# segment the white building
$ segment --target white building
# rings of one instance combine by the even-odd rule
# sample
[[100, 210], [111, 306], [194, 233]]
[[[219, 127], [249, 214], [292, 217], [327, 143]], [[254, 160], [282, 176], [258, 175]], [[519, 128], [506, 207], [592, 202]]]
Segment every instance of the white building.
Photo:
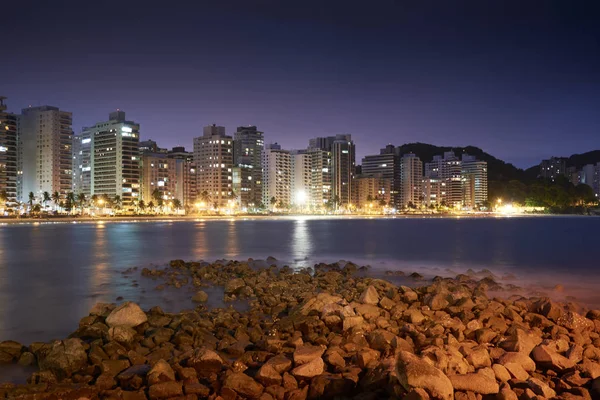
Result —
[[478, 160], [473, 156], [467, 154], [463, 154], [461, 171], [463, 191], [463, 207], [470, 209], [473, 209], [481, 207], [488, 201], [488, 181], [487, 162]]
[[197, 180], [196, 190], [199, 196], [206, 192], [209, 198], [210, 204], [215, 205], [218, 207], [226, 206], [232, 195], [233, 143], [233, 139], [225, 134], [225, 127], [214, 125], [204, 127], [203, 132], [203, 136], [194, 138], [194, 162], [196, 166]]
[[[266, 145], [263, 154], [263, 203], [267, 208], [278, 207], [289, 207], [292, 202], [291, 191], [291, 156], [289, 151], [281, 149], [281, 145], [275, 144]], [[277, 204], [271, 204], [274, 198]]]
[[425, 164], [425, 178], [436, 178], [440, 180], [440, 189], [441, 198], [439, 203], [448, 207], [455, 208], [462, 208], [463, 202], [462, 175], [461, 161], [452, 150], [444, 153], [443, 157], [437, 154], [431, 162]]
[[293, 150], [291, 153], [291, 201], [292, 205], [302, 208], [309, 207], [310, 203], [311, 181], [311, 155], [305, 150]]
[[[82, 148], [89, 143], [90, 159], [89, 163], [90, 173], [90, 186], [89, 195], [104, 195], [112, 199], [119, 197], [124, 208], [130, 208], [140, 199], [140, 166], [139, 143], [139, 124], [125, 120], [125, 111], [116, 111], [109, 114], [109, 121], [100, 122], [91, 127], [84, 128], [81, 137]], [[82, 171], [85, 172], [85, 155], [82, 153]], [[85, 175], [82, 176], [83, 181], [82, 188], [85, 194]]]
[[20, 185], [18, 192], [20, 201], [27, 202], [30, 192], [39, 200], [45, 191], [51, 195], [57, 191], [63, 200], [72, 189], [72, 113], [50, 106], [24, 108], [18, 120]]
[[354, 143], [351, 139], [351, 135], [338, 135], [332, 145], [332, 199], [338, 199], [338, 206], [348, 206], [352, 201], [352, 188], [355, 172], [355, 147]]
[[418, 206], [422, 203], [423, 189], [422, 191], [423, 171], [423, 165], [420, 159], [414, 154], [410, 153], [404, 155], [400, 160], [400, 201], [401, 207], [407, 207], [410, 205]]

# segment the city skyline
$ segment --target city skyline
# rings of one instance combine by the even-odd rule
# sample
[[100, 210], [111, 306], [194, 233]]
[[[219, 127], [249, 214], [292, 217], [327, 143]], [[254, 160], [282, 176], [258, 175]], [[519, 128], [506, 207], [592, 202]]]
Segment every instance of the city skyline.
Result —
[[[452, 146], [472, 145], [524, 169], [552, 156], [563, 156], [599, 148], [600, 117], [596, 113], [600, 90], [597, 11], [586, 3], [568, 4], [552, 1], [534, 5], [513, 1], [491, 4], [441, 4], [430, 9], [426, 5], [389, 2], [364, 7], [358, 2], [308, 2], [282, 5], [268, 0], [254, 4], [233, 0], [230, 5], [203, 4], [181, 9], [125, 4], [113, 10], [105, 5], [65, 2], [65, 7], [41, 4], [23, 11], [15, 3], [2, 6], [13, 17], [5, 22], [12, 55], [4, 60], [0, 83], [11, 111], [18, 112], [29, 105], [53, 105], [72, 112], [74, 132], [104, 118], [106, 113], [121, 108], [143, 125], [142, 138], [160, 141], [167, 147], [191, 143], [201, 127], [216, 122], [232, 134], [236, 126], [255, 125], [286, 148], [301, 148], [305, 137], [351, 134], [357, 145], [357, 159], [376, 152], [382, 144], [420, 142]], [[99, 30], [93, 27], [98, 15], [108, 15], [112, 26], [132, 28]], [[44, 31], [44, 42], [32, 32]], [[69, 20], [70, 24], [56, 24], [60, 19]]]

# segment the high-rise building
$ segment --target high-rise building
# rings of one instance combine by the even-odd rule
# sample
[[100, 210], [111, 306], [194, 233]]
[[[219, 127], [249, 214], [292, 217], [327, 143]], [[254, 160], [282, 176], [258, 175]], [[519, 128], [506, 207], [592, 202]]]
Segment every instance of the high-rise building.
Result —
[[463, 204], [462, 173], [461, 162], [453, 151], [445, 152], [443, 156], [438, 155], [434, 156], [432, 161], [425, 164], [425, 178], [435, 178], [439, 179], [440, 190], [439, 193], [441, 197], [438, 204], [453, 208], [461, 208]]
[[264, 136], [263, 132], [257, 130], [257, 126], [247, 126], [245, 127], [238, 127], [234, 135], [234, 146], [233, 150], [234, 156], [234, 166], [240, 168], [236, 173], [236, 178], [238, 177], [243, 180], [239, 182], [240, 186], [244, 193], [238, 193], [234, 188], [234, 191], [239, 200], [242, 207], [254, 207], [259, 205], [262, 200], [262, 155], [264, 144]]
[[0, 97], [0, 197], [7, 197], [0, 200], [5, 204], [0, 203], [0, 208], [9, 207], [14, 206], [17, 200], [18, 162], [17, 120], [17, 115], [6, 112], [7, 108], [4, 102], [6, 97]]
[[365, 175], [381, 175], [383, 178], [388, 179], [392, 182], [391, 191], [391, 202], [396, 207], [400, 207], [399, 191], [400, 185], [400, 164], [399, 149], [392, 145], [388, 145], [385, 149], [381, 149], [380, 154], [374, 155], [367, 155], [362, 160], [362, 173]]
[[310, 201], [310, 208], [317, 211], [327, 207], [331, 199], [331, 187], [332, 183], [331, 164], [331, 151], [315, 148], [310, 148], [307, 150], [310, 157], [311, 172], [310, 179], [310, 193], [309, 197]]
[[354, 178], [355, 166], [355, 146], [350, 135], [346, 135], [343, 139], [336, 139], [332, 145], [332, 191], [333, 199], [337, 200], [338, 206], [346, 206], [352, 203], [352, 187]]
[[140, 125], [134, 122], [126, 120], [124, 111], [110, 112], [108, 121], [100, 122], [91, 127], [84, 128], [82, 134], [82, 145], [89, 137], [90, 143], [90, 195], [105, 195], [112, 199], [119, 197], [124, 208], [132, 209], [134, 205], [140, 198], [140, 174], [139, 133]]
[[72, 189], [72, 134], [72, 113], [50, 106], [24, 108], [18, 120], [19, 154], [19, 171], [21, 172], [19, 193], [20, 201], [28, 202], [29, 193], [33, 193], [39, 200], [44, 192], [51, 194], [57, 191], [63, 200]]
[[233, 142], [232, 137], [225, 134], [225, 127], [213, 125], [204, 127], [203, 132], [203, 136], [194, 138], [194, 161], [196, 165], [197, 181], [197, 192], [200, 197], [205, 191], [209, 198], [211, 204], [215, 204], [219, 207], [226, 205], [232, 194]]
[[91, 194], [91, 149], [92, 145], [91, 132], [88, 128], [83, 128], [83, 131], [79, 134], [73, 136], [73, 185], [72, 183], [73, 191], [76, 195], [83, 193], [88, 199]]
[[478, 208], [484, 206], [488, 200], [488, 181], [487, 162], [478, 160], [473, 156], [463, 153], [461, 170], [463, 191], [463, 207], [470, 209]]
[[423, 189], [423, 204], [429, 207], [434, 206], [441, 205], [445, 195], [445, 191], [441, 190], [443, 189], [441, 179], [438, 177], [424, 177], [423, 180], [422, 191]]
[[293, 150], [291, 153], [291, 203], [298, 208], [306, 208], [310, 207], [311, 179], [311, 154], [304, 150]]
[[579, 183], [585, 184], [593, 188], [594, 188], [594, 184], [596, 171], [596, 166], [593, 164], [588, 164], [583, 166], [581, 171], [580, 174], [580, 179]]
[[[141, 199], [147, 204], [152, 201], [156, 206], [159, 199], [165, 205], [177, 198], [177, 185], [178, 181], [176, 164], [177, 160], [173, 158], [168, 158], [166, 154], [145, 152], [141, 157]], [[184, 201], [180, 196], [179, 200]]]
[[198, 198], [197, 187], [196, 189], [197, 182], [196, 165], [195, 165], [192, 152], [187, 152], [184, 147], [175, 147], [168, 153], [168, 157], [177, 160], [175, 165], [177, 181], [175, 187], [175, 198], [179, 199], [184, 207], [189, 208], [194, 206]]
[[420, 159], [415, 154], [409, 153], [402, 156], [400, 160], [400, 172], [401, 176], [400, 183], [400, 203], [401, 207], [416, 206], [420, 205], [422, 202], [423, 193], [422, 189], [423, 171], [423, 165]]
[[[291, 192], [291, 156], [289, 151], [280, 149], [282, 147], [276, 143], [265, 146], [263, 153], [263, 204], [268, 208], [278, 206], [289, 207], [292, 201]], [[273, 198], [277, 204], [272, 204]]]
[[382, 201], [389, 206], [392, 202], [392, 179], [384, 177], [382, 174], [363, 174], [355, 176], [355, 199], [356, 207], [359, 209], [367, 210], [371, 208], [379, 208]]
[[542, 160], [540, 167], [540, 177], [545, 179], [549, 179], [553, 181], [559, 176], [563, 176], [566, 175], [567, 162], [567, 158], [559, 157], [552, 157], [546, 160]]

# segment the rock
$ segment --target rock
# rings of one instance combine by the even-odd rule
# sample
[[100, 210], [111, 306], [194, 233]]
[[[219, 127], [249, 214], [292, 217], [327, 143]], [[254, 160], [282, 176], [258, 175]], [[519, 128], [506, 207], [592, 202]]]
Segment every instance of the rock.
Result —
[[357, 328], [361, 328], [365, 323], [364, 318], [361, 316], [352, 316], [344, 318], [343, 323], [343, 331], [346, 331], [356, 327]]
[[52, 372], [59, 381], [70, 376], [87, 365], [88, 359], [83, 343], [80, 339], [72, 338], [61, 341], [57, 341], [52, 344], [47, 355], [39, 361], [39, 367], [41, 371], [48, 370]]
[[114, 326], [108, 330], [108, 338], [122, 344], [128, 344], [133, 342], [136, 334], [136, 331], [132, 328], [125, 326]]
[[398, 356], [396, 367], [396, 371], [397, 377], [402, 386], [408, 391], [419, 388], [424, 389], [432, 396], [444, 400], [452, 400], [454, 391], [452, 384], [448, 377], [439, 370], [425, 361], [410, 353], [405, 351], [401, 351]]
[[269, 359], [266, 363], [267, 364], [273, 367], [276, 372], [280, 374], [281, 374], [290, 370], [292, 366], [292, 361], [285, 356], [283, 355], [278, 355]]
[[494, 379], [491, 379], [483, 374], [479, 373], [470, 373], [472, 374], [458, 375], [451, 375], [449, 378], [455, 390], [469, 391], [482, 394], [495, 394], [499, 392], [499, 386]]
[[196, 349], [192, 355], [187, 361], [187, 366], [195, 369], [199, 377], [207, 377], [214, 373], [220, 372], [223, 365], [223, 361], [217, 353], [203, 346], [202, 348]]
[[495, 374], [496, 379], [502, 382], [508, 382], [511, 378], [511, 376], [507, 369], [502, 365], [498, 364], [494, 364], [493, 363], [492, 368]]
[[282, 376], [275, 369], [272, 365], [266, 363], [259, 369], [255, 377], [255, 379], [265, 386], [276, 385], [281, 385], [282, 381]]
[[223, 383], [223, 388], [227, 388], [235, 391], [239, 395], [245, 398], [252, 399], [259, 399], [262, 394], [264, 390], [263, 386], [247, 375], [240, 372], [228, 374]]
[[120, 359], [114, 360], [103, 360], [101, 363], [101, 372], [106, 375], [111, 377], [111, 378], [116, 376], [122, 372], [130, 367], [130, 362], [125, 359]]
[[171, 381], [175, 381], [175, 373], [169, 364], [165, 361], [161, 359], [151, 369], [148, 374], [148, 384], [153, 385], [158, 383]]
[[310, 298], [306, 303], [299, 307], [296, 311], [303, 315], [309, 315], [313, 313], [321, 314], [326, 305], [334, 304], [339, 305], [345, 301], [339, 296], [337, 296], [326, 293], [320, 293], [315, 296]]
[[106, 323], [109, 327], [113, 327], [117, 326], [133, 328], [147, 321], [147, 316], [138, 305], [132, 302], [125, 302], [113, 310], [106, 319]]
[[335, 367], [338, 371], [342, 371], [346, 367], [346, 363], [343, 357], [336, 351], [331, 351], [327, 356], [327, 362], [331, 365]]
[[600, 377], [600, 364], [587, 360], [586, 360], [582, 363], [581, 368], [582, 372], [588, 377], [592, 379], [595, 379]]
[[544, 382], [536, 378], [531, 377], [527, 382], [527, 383], [531, 389], [535, 394], [543, 396], [546, 398], [553, 398], [556, 396], [556, 392], [551, 388]]
[[518, 380], [523, 381], [527, 380], [529, 378], [529, 374], [525, 371], [521, 365], [516, 363], [508, 363], [504, 365], [504, 366], [508, 372]]
[[35, 364], [36, 360], [34, 354], [30, 352], [23, 352], [18, 360], [18, 364], [24, 366], [31, 366]]
[[24, 347], [20, 343], [13, 341], [4, 341], [0, 343], [0, 363], [10, 363], [19, 358]]
[[376, 367], [379, 363], [380, 352], [372, 349], [368, 349], [361, 350], [357, 355], [358, 362], [358, 366], [363, 369], [371, 369]]
[[183, 395], [182, 383], [173, 381], [168, 382], [164, 382], [155, 384], [150, 386], [148, 394], [150, 399], [164, 399]]
[[297, 347], [293, 354], [294, 363], [297, 365], [300, 365], [308, 363], [313, 360], [322, 356], [326, 348], [319, 346], [304, 345]]
[[504, 365], [508, 363], [516, 363], [522, 366], [525, 371], [532, 372], [536, 370], [536, 365], [534, 361], [528, 356], [524, 353], [514, 352], [507, 352], [498, 359], [498, 363]]
[[507, 351], [512, 352], [522, 352], [529, 355], [535, 346], [541, 343], [541, 338], [534, 335], [528, 333], [521, 329], [515, 329], [508, 339], [500, 343], [500, 347]]
[[200, 383], [195, 383], [191, 384], [185, 384], [184, 387], [184, 391], [186, 395], [195, 395], [199, 397], [200, 398], [206, 398], [208, 397], [210, 393], [210, 389], [204, 385]]
[[475, 349], [469, 354], [467, 355], [466, 360], [476, 369], [484, 367], [491, 367], [491, 361], [489, 353], [486, 348], [482, 347], [478, 347], [480, 348]]
[[192, 298], [192, 301], [198, 303], [203, 303], [208, 301], [208, 295], [206, 292], [202, 291], [198, 291]]
[[557, 324], [566, 328], [573, 331], [582, 332], [588, 330], [593, 330], [594, 326], [593, 322], [582, 316], [572, 311], [567, 311], [556, 320]]
[[292, 370], [291, 373], [294, 377], [301, 378], [309, 379], [322, 374], [324, 371], [324, 364], [323, 359], [320, 357], [314, 359], [308, 363], [300, 365]]
[[497, 400], [517, 400], [519, 399], [516, 393], [507, 386], [502, 388], [497, 396]]
[[372, 286], [368, 286], [366, 290], [364, 290], [360, 297], [359, 301], [364, 304], [378, 305], [379, 301], [379, 295], [376, 289]]
[[549, 368], [554, 370], [560, 372], [566, 369], [572, 368], [576, 365], [572, 361], [554, 351], [550, 346], [541, 344], [535, 347], [532, 352], [532, 357], [536, 363], [543, 368]]
[[246, 285], [246, 284], [243, 279], [239, 278], [237, 278], [229, 280], [225, 286], [225, 293], [228, 294], [238, 294]]

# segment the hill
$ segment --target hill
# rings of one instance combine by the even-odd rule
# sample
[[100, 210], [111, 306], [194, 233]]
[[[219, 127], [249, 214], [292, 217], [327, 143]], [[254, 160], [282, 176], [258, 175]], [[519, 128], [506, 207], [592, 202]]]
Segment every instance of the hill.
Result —
[[413, 153], [419, 157], [424, 163], [432, 160], [434, 155], [442, 155], [444, 152], [453, 150], [459, 158], [464, 153], [475, 156], [477, 159], [488, 162], [488, 179], [492, 181], [528, 180], [528, 177], [523, 170], [518, 168], [511, 164], [503, 161], [485, 152], [481, 149], [473, 146], [459, 147], [437, 146], [424, 143], [410, 143], [399, 146], [401, 155], [408, 153]]
[[585, 153], [572, 155], [568, 158], [567, 165], [569, 167], [573, 166], [579, 169], [588, 164], [596, 164], [600, 162], [600, 150], [590, 151]]

